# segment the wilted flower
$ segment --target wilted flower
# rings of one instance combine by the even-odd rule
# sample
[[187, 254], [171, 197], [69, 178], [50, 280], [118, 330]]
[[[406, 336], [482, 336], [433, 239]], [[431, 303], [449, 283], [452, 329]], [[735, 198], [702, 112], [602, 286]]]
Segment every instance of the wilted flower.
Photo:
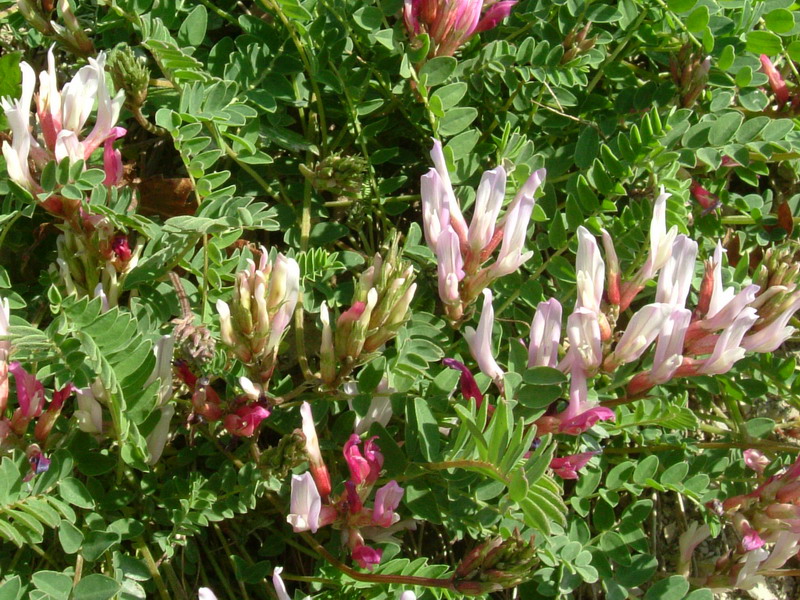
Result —
[[461, 362], [451, 358], [445, 358], [441, 360], [445, 366], [457, 370], [461, 372], [460, 381], [459, 381], [461, 393], [465, 400], [474, 399], [477, 407], [480, 407], [483, 397], [477, 385], [477, 383], [471, 371]]

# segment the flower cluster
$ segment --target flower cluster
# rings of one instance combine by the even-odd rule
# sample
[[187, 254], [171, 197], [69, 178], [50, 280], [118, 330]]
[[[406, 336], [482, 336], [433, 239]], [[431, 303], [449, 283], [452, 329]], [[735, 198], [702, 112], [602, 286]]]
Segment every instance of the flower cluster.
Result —
[[[124, 100], [124, 93], [120, 92], [113, 97], [109, 94], [104, 69], [105, 55], [101, 53], [96, 59], [88, 58], [89, 64], [81, 68], [70, 81], [59, 90], [52, 48], [48, 53], [48, 70], [40, 73], [36, 109], [41, 137], [37, 139], [31, 132], [30, 113], [36, 85], [36, 76], [31, 66], [24, 62], [20, 64], [22, 75], [22, 93], [19, 99], [2, 98], [1, 104], [12, 130], [12, 143], [4, 142], [2, 148], [11, 180], [34, 194], [42, 191], [36, 171], [40, 171], [51, 160], [61, 161], [68, 158], [70, 164], [88, 160], [99, 146], [104, 145], [103, 159], [106, 185], [118, 185], [122, 175], [122, 162], [120, 153], [112, 147], [115, 140], [125, 135], [126, 130], [115, 126]], [[62, 216], [71, 216], [77, 209], [77, 204], [54, 195], [43, 202], [42, 206], [51, 213]], [[82, 133], [95, 104], [97, 108], [94, 126], [87, 135]], [[29, 161], [33, 163], [35, 170], [30, 170]]]
[[379, 254], [375, 255], [371, 264], [359, 277], [351, 307], [338, 316], [334, 329], [331, 325], [329, 310], [325, 303], [321, 304], [320, 317], [323, 326], [320, 352], [320, 379], [333, 388], [357, 366], [375, 357], [375, 352], [394, 337], [409, 317], [408, 310], [417, 288], [413, 267], [400, 259], [398, 241], [395, 236], [385, 259]]
[[349, 473], [349, 478], [344, 484], [344, 489], [338, 497], [333, 497], [330, 476], [321, 455], [310, 405], [304, 402], [301, 408], [302, 422], [302, 431], [306, 441], [306, 452], [309, 458], [310, 470], [302, 475], [293, 475], [291, 485], [291, 507], [287, 520], [296, 532], [310, 531], [315, 534], [319, 528], [329, 525], [341, 531], [342, 544], [347, 546], [354, 561], [364, 568], [371, 569], [381, 561], [382, 551], [367, 545], [364, 539], [370, 539], [381, 542], [390, 541], [394, 532], [406, 528], [413, 528], [413, 522], [403, 522], [396, 512], [404, 492], [394, 479], [376, 490], [372, 509], [365, 506], [380, 475], [384, 458], [373, 437], [364, 442], [354, 433], [342, 449]]
[[[721, 515], [732, 524], [740, 537], [740, 542], [734, 550], [716, 560], [713, 564], [701, 565], [701, 575], [693, 579], [697, 584], [717, 590], [737, 588], [750, 589], [764, 579], [761, 573], [778, 569], [800, 551], [800, 457], [793, 464], [767, 479], [751, 492], [726, 499], [721, 505]], [[695, 524], [680, 539], [681, 552], [679, 570], [684, 576], [689, 574], [692, 553], [698, 544], [711, 534], [707, 525], [699, 526]], [[747, 450], [744, 459], [760, 474], [769, 461], [757, 450]], [[770, 551], [766, 545], [773, 545]]]
[[475, 34], [492, 29], [508, 16], [518, 0], [404, 0], [403, 16], [406, 28], [412, 38], [425, 33], [430, 37], [429, 57], [452, 55]]
[[[438, 267], [438, 289], [448, 317], [454, 322], [460, 321], [464, 315], [465, 308], [474, 302], [478, 295], [497, 278], [513, 273], [532, 256], [533, 252], [523, 252], [527, 230], [534, 204], [534, 195], [543, 182], [546, 174], [544, 169], [535, 171], [518, 192], [500, 219], [500, 213], [505, 199], [507, 174], [502, 165], [484, 173], [478, 187], [471, 221], [468, 226], [452, 187], [441, 144], [438, 140], [434, 140], [431, 157], [435, 166], [421, 178], [421, 191], [424, 231], [427, 244], [436, 256]], [[500, 249], [496, 260], [488, 267], [483, 266], [499, 245]]]
[[222, 340], [232, 354], [246, 365], [257, 389], [262, 389], [272, 376], [275, 366], [280, 342], [292, 318], [300, 292], [300, 271], [298, 262], [279, 253], [273, 260], [262, 246], [259, 265], [248, 259], [248, 267], [236, 275], [232, 307], [222, 300], [218, 300], [216, 305], [220, 318], [220, 331]]
[[[558, 415], [551, 411], [537, 422], [540, 431], [579, 435], [601, 420], [613, 419], [614, 412], [589, 400], [587, 380], [601, 371], [611, 372], [621, 365], [637, 362], [654, 343], [655, 349], [650, 367], [636, 374], [627, 385], [631, 397], [678, 377], [724, 374], [748, 352], [772, 352], [795, 331], [787, 323], [800, 306], [800, 290], [796, 290], [797, 267], [779, 266], [770, 254], [756, 274], [755, 282], [737, 291], [722, 285], [723, 247], [718, 243], [711, 259], [707, 262], [695, 310], [685, 308], [695, 272], [698, 243], [666, 227], [666, 193], [662, 190], [655, 202], [650, 232], [650, 247], [646, 261], [629, 280], [623, 281], [611, 236], [603, 230], [604, 262], [596, 239], [583, 227], [578, 227], [577, 278], [577, 297], [573, 313], [567, 318], [566, 351], [559, 362], [562, 308], [555, 298], [539, 304], [531, 325], [528, 366], [556, 367], [570, 375], [569, 403]], [[504, 373], [493, 357], [491, 342], [494, 317], [491, 292], [487, 290], [477, 331], [467, 328], [465, 334], [471, 351], [482, 372], [499, 384]], [[658, 275], [655, 300], [632, 313], [623, 330], [615, 333], [614, 327], [625, 321], [620, 317], [649, 282]]]

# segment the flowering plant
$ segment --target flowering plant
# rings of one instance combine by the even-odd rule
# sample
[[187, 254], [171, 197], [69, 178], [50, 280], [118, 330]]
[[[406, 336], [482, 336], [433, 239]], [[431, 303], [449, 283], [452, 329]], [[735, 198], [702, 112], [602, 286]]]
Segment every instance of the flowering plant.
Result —
[[287, 0], [179, 1], [0, 0], [4, 20], [0, 84], [0, 598], [426, 600], [442, 598], [708, 598], [717, 591], [778, 589], [797, 571], [800, 548], [800, 386], [795, 355], [800, 304], [798, 77], [799, 37], [795, 13], [773, 1], [752, 9], [714, 0], [627, 1], [433, 0], [382, 2]]

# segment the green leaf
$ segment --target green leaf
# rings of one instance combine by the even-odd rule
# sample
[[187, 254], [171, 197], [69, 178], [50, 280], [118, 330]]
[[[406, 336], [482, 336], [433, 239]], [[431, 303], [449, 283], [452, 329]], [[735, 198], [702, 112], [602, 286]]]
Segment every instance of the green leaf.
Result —
[[440, 443], [439, 436], [438, 424], [430, 410], [427, 401], [423, 398], [415, 398], [413, 406], [419, 442], [422, 453], [426, 460], [433, 461], [438, 460]]
[[75, 587], [74, 592], [74, 598], [82, 600], [107, 600], [115, 595], [120, 590], [120, 583], [104, 575], [95, 573], [86, 576], [81, 579]]
[[786, 49], [789, 56], [794, 62], [800, 62], [800, 40], [795, 40], [788, 45]]
[[693, 8], [697, 2], [697, 0], [668, 0], [667, 4], [672, 12], [680, 13], [687, 12]]
[[7, 53], [0, 57], [0, 98], [4, 97], [19, 98], [21, 90], [21, 71], [19, 65], [22, 55], [21, 51]]
[[66, 554], [73, 554], [79, 550], [84, 538], [82, 532], [70, 522], [65, 520], [62, 520], [58, 530], [58, 535], [62, 548]]
[[1, 584], [0, 585], [0, 600], [18, 600], [22, 592], [22, 585], [20, 576], [16, 575], [11, 577]]
[[653, 477], [658, 470], [659, 460], [656, 455], [651, 455], [646, 457], [637, 464], [633, 476], [633, 481], [638, 484], [643, 484], [648, 479]]
[[199, 46], [203, 41], [205, 37], [207, 26], [207, 9], [202, 5], [197, 5], [188, 15], [182, 24], [177, 34], [177, 40], [181, 45], [190, 46]]
[[575, 150], [575, 163], [578, 168], [585, 169], [589, 167], [597, 156], [599, 151], [599, 135], [596, 129], [587, 125], [583, 129], [579, 135]]
[[781, 38], [773, 33], [766, 31], [749, 31], [746, 36], [746, 47], [747, 51], [757, 54], [765, 54], [771, 56], [779, 55], [783, 49]]
[[778, 34], [783, 34], [791, 32], [795, 26], [795, 21], [793, 13], [785, 8], [779, 8], [766, 13], [763, 18], [767, 28], [771, 31]]
[[120, 536], [118, 533], [101, 531], [91, 531], [86, 534], [82, 549], [82, 555], [88, 562], [93, 562], [102, 557], [105, 552], [120, 541]]
[[775, 429], [775, 423], [772, 419], [764, 417], [760, 417], [751, 419], [744, 424], [749, 436], [756, 438], [762, 438], [770, 434]]
[[461, 132], [467, 128], [478, 116], [478, 112], [476, 108], [472, 107], [456, 107], [446, 112], [444, 118], [440, 121], [439, 132], [440, 136], [452, 136]]
[[463, 82], [457, 82], [442, 87], [436, 90], [431, 97], [431, 101], [438, 98], [442, 110], [446, 111], [451, 108], [457, 105], [459, 101], [463, 98], [467, 91], [467, 84]]
[[420, 78], [425, 77], [425, 85], [431, 87], [445, 82], [455, 70], [457, 65], [457, 61], [454, 57], [443, 56], [441, 57], [436, 57], [426, 62], [420, 70], [419, 74]]
[[709, 143], [714, 146], [722, 146], [732, 141], [742, 123], [744, 118], [740, 112], [729, 112], [718, 117], [709, 130]]
[[644, 600], [682, 600], [688, 591], [690, 586], [689, 582], [683, 576], [675, 575], [657, 582], [648, 590], [644, 597]]
[[566, 376], [560, 370], [553, 368], [544, 366], [528, 368], [523, 374], [523, 381], [531, 385], [546, 386], [561, 384], [566, 382]]
[[46, 593], [55, 599], [65, 599], [69, 597], [72, 587], [72, 580], [69, 576], [59, 572], [51, 571], [39, 571], [33, 574], [32, 579], [34, 586], [38, 589]]
[[60, 494], [63, 499], [71, 504], [86, 509], [94, 508], [94, 501], [90, 493], [81, 481], [73, 477], [69, 477], [59, 481], [59, 488]]
[[682, 484], [689, 470], [689, 465], [685, 462], [680, 462], [671, 466], [663, 472], [660, 478], [660, 482], [665, 485], [670, 484]]
[[707, 27], [709, 20], [709, 8], [705, 5], [701, 5], [696, 8], [686, 19], [685, 23], [688, 30], [693, 33], [701, 32]]
[[380, 28], [383, 20], [383, 15], [380, 9], [374, 6], [367, 6], [357, 9], [353, 14], [353, 19], [359, 27], [367, 31], [372, 31]]

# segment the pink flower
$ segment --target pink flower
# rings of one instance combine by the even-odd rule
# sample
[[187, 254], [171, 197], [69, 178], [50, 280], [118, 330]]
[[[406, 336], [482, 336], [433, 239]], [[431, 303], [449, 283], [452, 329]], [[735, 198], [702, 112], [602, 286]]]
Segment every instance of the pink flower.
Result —
[[469, 369], [461, 362], [451, 358], [445, 358], [441, 360], [445, 366], [461, 371], [460, 382], [461, 393], [465, 400], [475, 399], [477, 407], [480, 407], [483, 400], [483, 397], [478, 387], [474, 377]]
[[559, 429], [560, 432], [569, 435], [578, 435], [592, 428], [598, 422], [602, 420], [613, 420], [615, 417], [615, 413], [607, 407], [598, 406], [591, 408], [568, 420], [561, 422]]
[[319, 443], [314, 423], [312, 411], [308, 402], [303, 402], [300, 409], [302, 421], [302, 430], [305, 440], [305, 448], [309, 461], [312, 475], [322, 498], [327, 498], [330, 493], [332, 488], [329, 473], [321, 454]]
[[590, 371], [600, 366], [602, 358], [602, 346], [600, 326], [597, 313], [585, 308], [578, 308], [568, 317], [567, 326], [567, 334], [570, 344], [568, 356], [562, 363], [562, 368], [567, 363], [572, 362], [573, 370], [577, 362], [584, 371]]
[[563, 479], [578, 479], [578, 471], [588, 464], [592, 457], [600, 452], [593, 451], [557, 458], [551, 459], [550, 467], [557, 475]]
[[389, 527], [396, 522], [400, 518], [394, 512], [399, 505], [404, 493], [404, 489], [399, 486], [396, 481], [392, 480], [377, 490], [375, 497], [375, 502], [372, 517], [373, 524], [382, 527]]
[[530, 328], [530, 338], [528, 350], [528, 367], [541, 366], [556, 367], [558, 360], [558, 351], [560, 343], [562, 308], [558, 300], [552, 298], [548, 301], [539, 303]]
[[302, 476], [292, 475], [290, 509], [290, 513], [287, 517], [287, 521], [292, 525], [294, 532], [310, 531], [315, 534], [320, 524], [321, 498], [310, 472], [305, 472]]
[[242, 437], [251, 437], [260, 423], [270, 415], [270, 411], [261, 405], [256, 403], [252, 403], [239, 408], [232, 414], [226, 416], [224, 422], [226, 429], [233, 434]]
[[363, 544], [353, 549], [351, 553], [352, 557], [361, 567], [370, 571], [374, 569], [375, 565], [379, 564], [382, 556], [382, 550], [373, 548]]
[[486, 11], [473, 32], [478, 33], [489, 30], [497, 26], [503, 20], [508, 17], [513, 7], [517, 2], [517, 0], [501, 0], [494, 4]]
[[595, 239], [585, 227], [579, 226], [577, 232], [579, 243], [576, 261], [577, 289], [576, 309], [582, 308], [595, 313], [600, 313], [600, 306], [603, 294], [605, 275], [605, 266]]
[[369, 486], [378, 479], [383, 463], [383, 457], [377, 445], [374, 441], [377, 436], [369, 439], [364, 445], [364, 452], [363, 457], [359, 448], [361, 441], [358, 435], [353, 434], [343, 448], [343, 453], [349, 469], [351, 481], [358, 485], [365, 483]]
[[665, 320], [670, 313], [670, 305], [662, 303], [654, 303], [643, 307], [633, 315], [606, 365], [626, 364], [638, 360], [656, 338], [660, 331]]
[[492, 5], [481, 18], [481, 12], [484, 7], [484, 0], [404, 0], [404, 21], [410, 36], [414, 37], [422, 33], [427, 33], [431, 39], [431, 47], [430, 56], [450, 56], [475, 34], [493, 28], [509, 14], [516, 0], [503, 0]]
[[[703, 209], [703, 214], [706, 214], [714, 210], [719, 207], [721, 203], [718, 197], [705, 188], [699, 183], [693, 180], [689, 188], [692, 196]], [[730, 161], [729, 157], [724, 157], [723, 162], [726, 158]], [[737, 166], [735, 162], [733, 166]]]
[[789, 101], [790, 97], [789, 91], [785, 81], [778, 70], [774, 66], [770, 59], [767, 55], [763, 54], [760, 57], [762, 68], [768, 78], [770, 86], [778, 102], [778, 106], [781, 107]]
[[28, 421], [33, 418], [38, 417], [42, 412], [44, 404], [44, 388], [41, 382], [39, 382], [33, 374], [27, 372], [20, 363], [15, 361], [9, 364], [8, 370], [14, 375], [16, 385], [17, 397], [20, 415]]
[[104, 170], [106, 175], [103, 184], [109, 186], [114, 186], [119, 184], [122, 178], [123, 170], [123, 166], [121, 154], [118, 149], [114, 149], [113, 144], [115, 140], [124, 136], [128, 131], [121, 127], [114, 127], [104, 142], [104, 150], [103, 154]]
[[492, 304], [492, 292], [488, 289], [483, 290], [484, 302], [477, 330], [471, 327], [465, 328], [464, 334], [473, 357], [477, 362], [482, 372], [495, 381], [500, 381], [504, 373], [495, 360], [492, 349], [492, 332], [494, 320], [494, 312]]
[[464, 277], [463, 260], [460, 249], [459, 238], [449, 224], [439, 235], [435, 250], [437, 261], [439, 299], [446, 304], [456, 304], [460, 302], [459, 283]]
[[771, 462], [762, 452], [756, 449], [748, 449], [743, 452], [744, 457], [744, 461], [747, 467], [760, 474], [763, 474], [764, 470]]
[[284, 569], [281, 567], [276, 567], [273, 569], [272, 580], [278, 600], [291, 600], [284, 583], [280, 575]]

